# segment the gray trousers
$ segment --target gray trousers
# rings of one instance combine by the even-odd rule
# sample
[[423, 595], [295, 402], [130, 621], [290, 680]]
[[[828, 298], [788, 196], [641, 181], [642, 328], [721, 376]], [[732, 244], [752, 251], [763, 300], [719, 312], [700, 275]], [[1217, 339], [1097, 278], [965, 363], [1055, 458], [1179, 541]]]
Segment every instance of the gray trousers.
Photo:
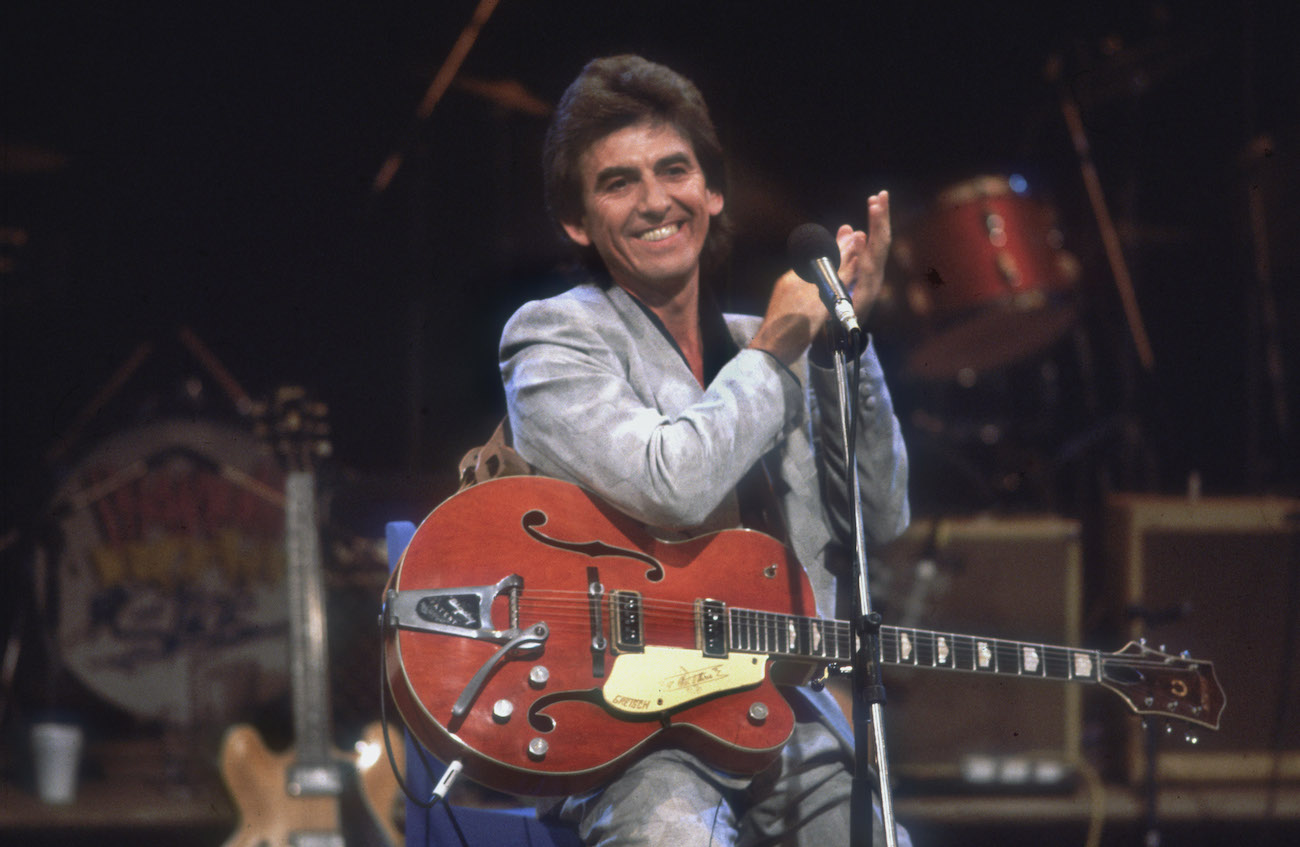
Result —
[[[801, 715], [793, 735], [776, 762], [753, 778], [724, 775], [685, 751], [661, 750], [639, 761], [610, 784], [594, 792], [565, 799], [558, 811], [560, 818], [574, 825], [585, 844], [602, 847], [787, 847], [841, 847], [850, 841], [852, 762], [843, 737], [829, 728], [824, 718]], [[873, 805], [873, 847], [886, 845], [878, 800]], [[900, 847], [911, 847], [910, 837], [900, 825], [897, 836]]]

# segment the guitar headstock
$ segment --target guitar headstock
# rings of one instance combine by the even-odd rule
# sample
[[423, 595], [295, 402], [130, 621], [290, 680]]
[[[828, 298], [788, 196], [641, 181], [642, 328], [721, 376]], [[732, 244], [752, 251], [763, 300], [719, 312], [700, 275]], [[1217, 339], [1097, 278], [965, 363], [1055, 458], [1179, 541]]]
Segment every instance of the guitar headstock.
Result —
[[1175, 656], [1153, 649], [1140, 642], [1131, 642], [1117, 652], [1101, 655], [1100, 683], [1119, 694], [1137, 714], [1172, 717], [1217, 730], [1227, 700], [1215, 675], [1212, 662], [1192, 659], [1185, 655]]
[[313, 471], [317, 461], [328, 457], [333, 449], [329, 440], [328, 405], [313, 398], [305, 388], [298, 386], [284, 386], [277, 389], [271, 403], [259, 403], [256, 409], [258, 434], [269, 441], [289, 470]]

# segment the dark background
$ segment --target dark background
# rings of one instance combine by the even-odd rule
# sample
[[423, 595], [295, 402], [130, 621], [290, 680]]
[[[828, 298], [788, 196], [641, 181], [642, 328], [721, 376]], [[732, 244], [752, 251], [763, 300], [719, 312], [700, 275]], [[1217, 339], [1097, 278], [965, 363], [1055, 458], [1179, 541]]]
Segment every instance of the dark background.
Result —
[[[256, 400], [285, 384], [303, 384], [330, 404], [335, 459], [326, 478], [340, 535], [381, 536], [386, 519], [417, 519], [454, 490], [457, 459], [487, 437], [505, 410], [495, 359], [501, 325], [521, 301], [565, 288], [573, 261], [542, 212], [539, 155], [547, 110], [590, 57], [631, 50], [674, 67], [699, 83], [732, 159], [730, 205], [741, 229], [722, 289], [726, 307], [760, 311], [792, 228], [803, 221], [864, 223], [866, 195], [888, 187], [900, 239], [925, 219], [938, 189], [983, 174], [1020, 174], [1057, 215], [1066, 246], [1080, 261], [1080, 317], [1064, 336], [967, 384], [914, 378], [902, 367], [918, 336], [900, 295], [907, 274], [891, 264], [889, 295], [871, 318], [909, 444], [915, 514], [1036, 511], [1084, 519], [1090, 641], [1101, 589], [1094, 567], [1101, 496], [1110, 491], [1182, 492], [1194, 476], [1207, 494], [1298, 493], [1295, 417], [1300, 369], [1300, 66], [1293, 43], [1300, 15], [1284, 0], [1196, 2], [578, 2], [502, 0], [468, 53], [458, 79], [425, 120], [416, 117], [420, 102], [476, 7], [474, 0], [97, 4], [10, 0], [0, 18], [0, 304], [3, 615], [26, 606], [32, 550], [53, 542], [52, 494], [102, 438], [174, 417], [252, 425], [212, 366], [216, 363]], [[1155, 359], [1151, 371], [1139, 362], [1061, 106], [1063, 93], [1077, 102]], [[332, 614], [367, 627], [335, 661], [367, 695], [343, 719], [373, 716], [369, 655], [375, 586], [362, 586], [355, 614]], [[393, 153], [403, 164], [384, 191], [374, 190], [375, 176]], [[45, 674], [39, 649], [23, 660]]]
[[[25, 2], [8, 3], [3, 29], [4, 433], [6, 530], [21, 524], [94, 438], [170, 413], [238, 419], [233, 403], [177, 336], [187, 326], [255, 399], [288, 382], [306, 385], [331, 405], [336, 460], [366, 492], [400, 500], [409, 489], [423, 506], [446, 496], [460, 454], [485, 439], [504, 408], [494, 357], [501, 324], [520, 301], [562, 288], [569, 256], [542, 214], [538, 157], [546, 118], [456, 84], [424, 121], [415, 119], [419, 101], [474, 11], [475, 2], [137, 4], [97, 6]], [[1018, 173], [1058, 212], [1067, 247], [1081, 260], [1084, 313], [1071, 336], [967, 400], [948, 385], [916, 384], [894, 370], [894, 386], [914, 454], [917, 511], [1028, 507], [1075, 513], [1085, 487], [1178, 491], [1194, 471], [1211, 494], [1295, 489], [1292, 412], [1275, 417], [1275, 399], [1296, 398], [1296, 197], [1300, 75], [1290, 42], [1298, 17], [1283, 2], [1163, 3], [601, 3], [503, 1], [463, 62], [461, 81], [514, 81], [541, 104], [553, 103], [589, 57], [632, 50], [680, 69], [702, 87], [733, 161], [731, 207], [743, 228], [725, 291], [728, 307], [760, 310], [791, 227], [805, 220], [863, 223], [865, 195], [888, 186], [899, 232], [924, 213], [937, 188], [984, 173]], [[1044, 72], [1054, 58], [1081, 112], [1155, 355], [1151, 374], [1136, 359], [1054, 84]], [[48, 455], [142, 342], [153, 350], [59, 456]], [[1258, 191], [1270, 240], [1271, 286], [1258, 285], [1247, 197]], [[908, 349], [907, 329], [884, 307], [874, 327], [890, 366]], [[913, 431], [912, 407], [933, 406], [949, 426], [937, 437]], [[384, 192], [371, 187], [382, 162], [397, 151], [403, 165]], [[993, 446], [965, 433], [996, 414], [1004, 434]], [[1037, 483], [1012, 491], [995, 481], [1033, 466]], [[1272, 341], [1282, 360], [1282, 391], [1263, 365]], [[189, 374], [205, 378], [205, 394], [183, 399], [180, 385]], [[1261, 295], [1276, 300], [1276, 332], [1259, 315]], [[1056, 375], [1045, 389], [1038, 366], [1049, 359]]]

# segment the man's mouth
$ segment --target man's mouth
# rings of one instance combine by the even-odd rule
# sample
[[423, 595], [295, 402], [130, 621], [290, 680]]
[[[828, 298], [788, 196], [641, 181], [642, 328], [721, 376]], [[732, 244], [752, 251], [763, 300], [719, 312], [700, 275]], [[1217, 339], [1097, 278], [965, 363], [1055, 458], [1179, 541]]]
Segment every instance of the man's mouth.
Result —
[[679, 222], [662, 226], [648, 231], [639, 235], [638, 238], [644, 241], [654, 242], [661, 241], [672, 236], [678, 232], [680, 228]]

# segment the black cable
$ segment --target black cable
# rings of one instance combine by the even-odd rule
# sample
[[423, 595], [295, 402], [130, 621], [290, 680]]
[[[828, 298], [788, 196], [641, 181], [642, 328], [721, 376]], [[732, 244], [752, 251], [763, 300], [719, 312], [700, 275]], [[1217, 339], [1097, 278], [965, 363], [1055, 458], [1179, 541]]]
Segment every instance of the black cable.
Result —
[[[381, 726], [386, 756], [399, 786], [407, 798], [414, 804], [423, 809], [432, 809], [442, 798], [434, 794], [427, 802], [416, 798], [403, 778], [394, 756], [389, 735], [389, 723], [387, 713], [387, 658], [385, 646], [389, 629], [387, 613], [386, 606], [380, 613], [380, 688], [379, 697]], [[434, 774], [433, 767], [422, 745], [417, 739], [414, 748], [432, 785], [436, 785], [438, 781]]]

